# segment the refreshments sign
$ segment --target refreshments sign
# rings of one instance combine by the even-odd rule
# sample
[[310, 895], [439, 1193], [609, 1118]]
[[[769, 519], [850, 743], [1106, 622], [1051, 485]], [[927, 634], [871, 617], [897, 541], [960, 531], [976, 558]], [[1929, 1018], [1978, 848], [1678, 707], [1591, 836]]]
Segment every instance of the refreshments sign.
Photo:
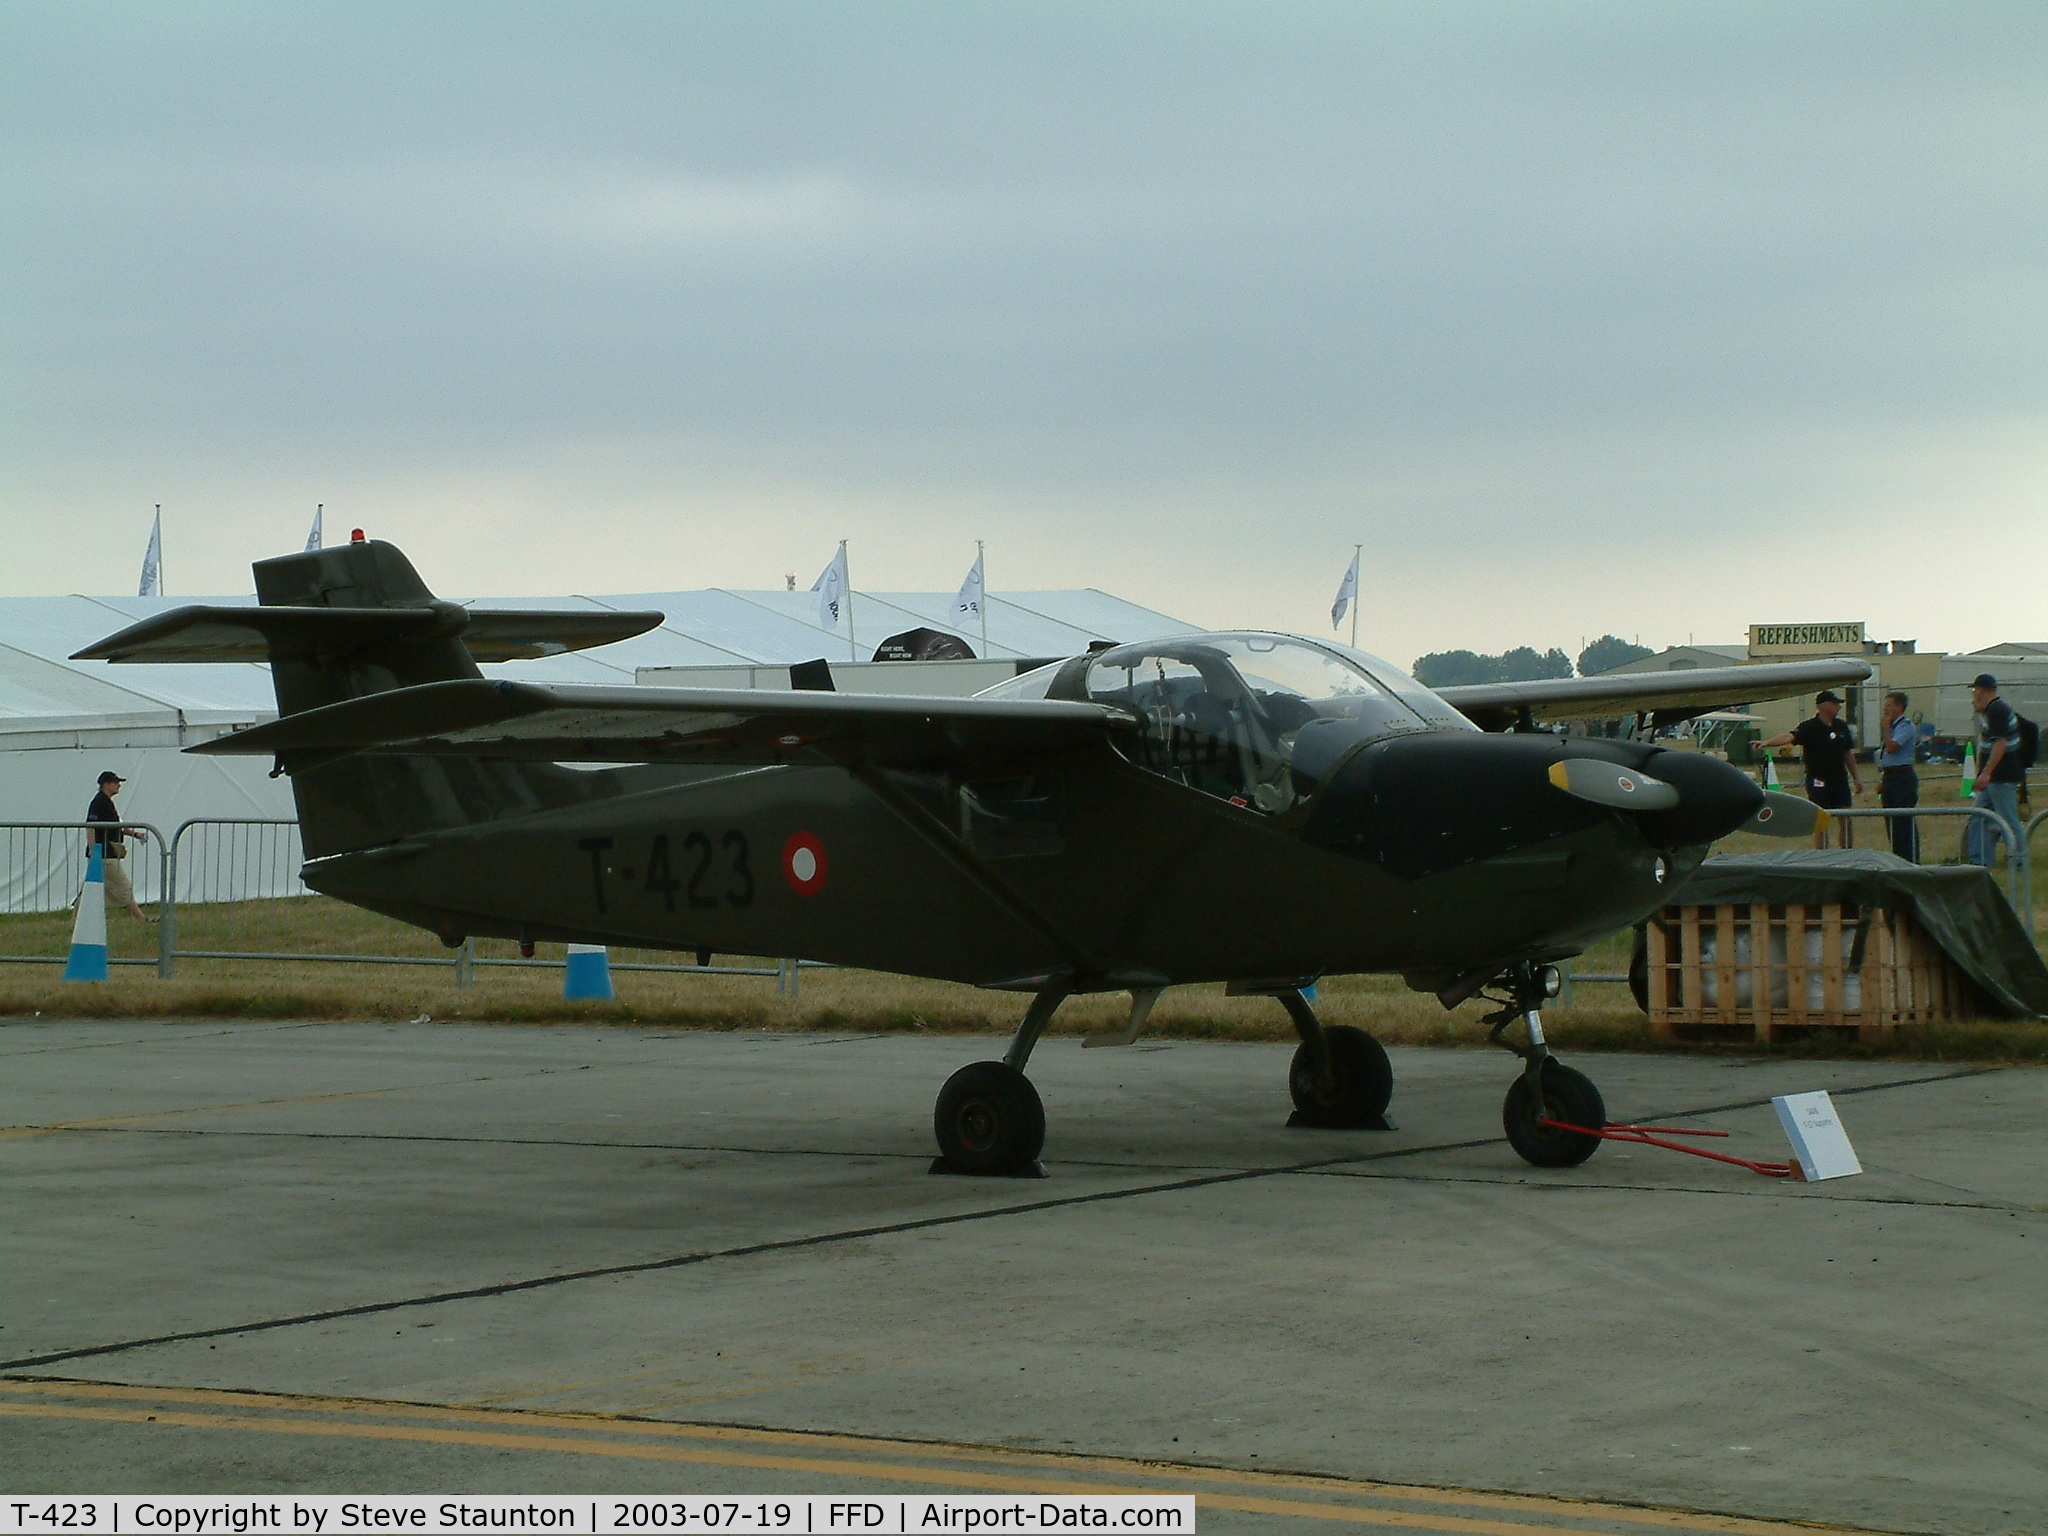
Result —
[[1850, 623], [1823, 623], [1752, 625], [1749, 630], [1749, 651], [1752, 656], [1802, 652], [1836, 654], [1844, 652], [1859, 653], [1863, 650], [1866, 626], [1863, 622]]

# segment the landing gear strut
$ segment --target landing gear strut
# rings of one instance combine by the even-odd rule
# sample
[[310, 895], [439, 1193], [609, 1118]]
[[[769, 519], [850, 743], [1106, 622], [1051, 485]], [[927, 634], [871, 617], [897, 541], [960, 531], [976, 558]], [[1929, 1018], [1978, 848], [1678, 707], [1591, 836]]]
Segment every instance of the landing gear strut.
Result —
[[1044, 1143], [1045, 1117], [1041, 1099], [1023, 1070], [1038, 1039], [1069, 992], [1057, 983], [1036, 994], [1002, 1061], [975, 1062], [954, 1073], [942, 1088], [935, 1107], [934, 1127], [940, 1155], [929, 1168], [932, 1173], [1039, 1178], [1047, 1177], [1038, 1159]]
[[[1584, 1162], [1600, 1146], [1600, 1138], [1547, 1122], [1598, 1130], [1608, 1122], [1600, 1092], [1588, 1078], [1558, 1061], [1547, 1049], [1540, 1016], [1543, 1003], [1558, 992], [1559, 977], [1555, 967], [1520, 961], [1499, 979], [1511, 995], [1483, 1021], [1492, 1026], [1489, 1040], [1521, 1057], [1526, 1067], [1507, 1092], [1503, 1107], [1503, 1124], [1508, 1140], [1522, 1159], [1538, 1167], [1574, 1167]], [[1525, 1026], [1526, 1044], [1504, 1038], [1507, 1028], [1519, 1019]]]

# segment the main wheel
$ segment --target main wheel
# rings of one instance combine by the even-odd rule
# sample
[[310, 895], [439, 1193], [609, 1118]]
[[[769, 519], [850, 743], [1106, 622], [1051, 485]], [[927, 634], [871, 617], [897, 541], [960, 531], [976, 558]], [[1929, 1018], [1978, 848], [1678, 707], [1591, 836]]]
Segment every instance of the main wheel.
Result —
[[1627, 974], [1629, 989], [1639, 1009], [1647, 1014], [1649, 1010], [1649, 970], [1645, 929], [1637, 928]]
[[935, 1134], [942, 1157], [953, 1170], [963, 1174], [1001, 1176], [1024, 1172], [1037, 1158], [1043, 1146], [1045, 1127], [1043, 1105], [1036, 1090], [1023, 1073], [1001, 1062], [987, 1061], [965, 1066], [948, 1079], [938, 1097], [935, 1110]]
[[1382, 1046], [1371, 1035], [1351, 1026], [1334, 1026], [1324, 1031], [1334, 1081], [1326, 1089], [1320, 1082], [1315, 1056], [1306, 1043], [1297, 1048], [1289, 1073], [1290, 1094], [1302, 1123], [1321, 1128], [1378, 1128], [1390, 1102], [1393, 1086], [1392, 1066]]
[[[1526, 1073], [1517, 1077], [1507, 1092], [1503, 1107], [1503, 1127], [1513, 1148], [1524, 1160], [1538, 1167], [1574, 1167], [1584, 1162], [1601, 1145], [1598, 1137], [1539, 1124], [1537, 1108]], [[1546, 1117], [1595, 1130], [1607, 1124], [1604, 1103], [1598, 1089], [1586, 1076], [1548, 1057], [1541, 1066]]]

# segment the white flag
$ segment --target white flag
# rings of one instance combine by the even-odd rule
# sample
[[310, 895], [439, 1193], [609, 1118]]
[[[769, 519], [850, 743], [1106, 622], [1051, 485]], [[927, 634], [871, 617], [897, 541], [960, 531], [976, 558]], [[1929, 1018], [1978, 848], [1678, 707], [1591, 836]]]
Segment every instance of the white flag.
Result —
[[1359, 569], [1359, 554], [1355, 553], [1338, 591], [1332, 609], [1333, 630], [1339, 627], [1355, 599]]
[[983, 555], [978, 552], [977, 557], [961, 586], [952, 609], [952, 618], [957, 623], [979, 623], [983, 614], [984, 593], [983, 586], [984, 574]]
[[847, 587], [847, 551], [843, 540], [837, 552], [815, 581], [811, 590], [815, 595], [815, 614], [821, 627], [836, 628], [846, 601]]
[[316, 506], [316, 513], [305, 547], [305, 552], [314, 552], [320, 550], [323, 546], [322, 519], [324, 511], [324, 503]]
[[161, 596], [160, 566], [161, 562], [161, 512], [158, 506], [141, 572], [138, 595], [144, 597]]

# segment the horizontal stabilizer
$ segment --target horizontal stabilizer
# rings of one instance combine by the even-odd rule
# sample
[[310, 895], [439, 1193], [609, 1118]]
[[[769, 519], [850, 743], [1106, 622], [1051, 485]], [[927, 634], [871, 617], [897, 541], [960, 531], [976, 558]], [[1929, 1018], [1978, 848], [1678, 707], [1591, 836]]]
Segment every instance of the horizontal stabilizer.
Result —
[[1067, 701], [913, 697], [784, 691], [538, 685], [486, 680], [458, 680], [404, 688], [299, 713], [187, 749], [204, 755], [332, 755], [365, 752], [564, 762], [637, 762], [748, 766], [803, 762], [902, 768], [999, 763], [1084, 744], [1136, 726], [1135, 716], [1111, 705]]
[[628, 639], [660, 625], [664, 616], [658, 612], [472, 610], [450, 602], [433, 602], [422, 606], [362, 608], [314, 606], [187, 606], [144, 620], [75, 654], [71, 659], [153, 663], [190, 662], [267, 662], [275, 658], [312, 659], [338, 658], [418, 642], [459, 639], [476, 662], [536, 659]]

